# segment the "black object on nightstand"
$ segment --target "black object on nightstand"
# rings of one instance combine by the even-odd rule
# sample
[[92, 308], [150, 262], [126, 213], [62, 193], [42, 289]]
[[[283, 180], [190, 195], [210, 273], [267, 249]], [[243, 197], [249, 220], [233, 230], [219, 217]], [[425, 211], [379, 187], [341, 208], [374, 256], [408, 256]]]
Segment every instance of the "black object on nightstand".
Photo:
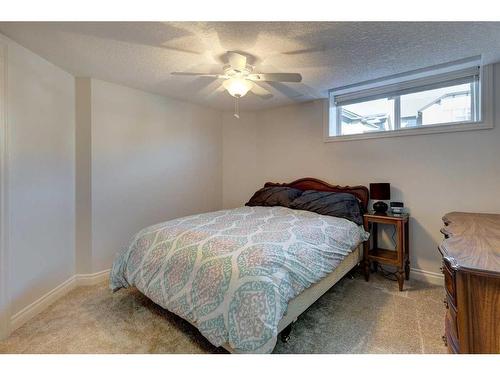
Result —
[[[404, 279], [409, 280], [410, 268], [409, 263], [409, 214], [381, 214], [373, 213], [364, 214], [364, 226], [367, 231], [370, 231], [373, 246], [370, 249], [370, 240], [364, 242], [363, 258], [365, 279], [369, 281], [370, 262], [375, 262], [389, 265], [397, 267], [396, 275], [398, 282], [400, 291], [403, 290]], [[378, 247], [378, 223], [393, 225], [396, 229], [396, 250], [383, 249]]]

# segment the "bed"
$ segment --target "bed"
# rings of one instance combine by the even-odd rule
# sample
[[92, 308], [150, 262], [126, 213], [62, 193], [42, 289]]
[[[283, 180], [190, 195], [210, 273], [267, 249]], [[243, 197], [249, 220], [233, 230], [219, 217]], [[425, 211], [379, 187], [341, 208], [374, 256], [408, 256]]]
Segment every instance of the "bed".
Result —
[[[175, 219], [146, 228], [135, 235], [129, 246], [117, 255], [110, 275], [110, 286], [113, 291], [133, 286], [157, 304], [190, 322], [215, 346], [221, 346], [232, 353], [270, 353], [274, 348], [278, 334], [283, 331], [286, 339], [292, 322], [324, 293], [361, 261], [360, 245], [369, 237], [363, 228], [348, 220], [307, 211], [277, 206], [273, 207], [244, 207], [201, 214]], [[304, 191], [310, 190], [353, 194], [365, 210], [368, 202], [368, 189], [362, 186], [348, 187], [335, 186], [313, 178], [305, 178], [286, 184], [266, 183], [265, 187], [287, 187]]]

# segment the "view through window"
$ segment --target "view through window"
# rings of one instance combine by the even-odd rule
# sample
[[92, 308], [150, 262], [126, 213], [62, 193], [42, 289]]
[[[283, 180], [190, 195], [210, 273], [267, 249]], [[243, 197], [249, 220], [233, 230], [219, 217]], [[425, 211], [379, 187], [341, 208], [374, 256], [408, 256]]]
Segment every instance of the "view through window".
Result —
[[334, 91], [330, 93], [330, 119], [329, 136], [350, 136], [360, 134], [422, 128], [433, 126], [479, 122], [479, 67], [475, 66], [470, 68], [444, 75], [394, 84], [363, 90], [336, 95]]

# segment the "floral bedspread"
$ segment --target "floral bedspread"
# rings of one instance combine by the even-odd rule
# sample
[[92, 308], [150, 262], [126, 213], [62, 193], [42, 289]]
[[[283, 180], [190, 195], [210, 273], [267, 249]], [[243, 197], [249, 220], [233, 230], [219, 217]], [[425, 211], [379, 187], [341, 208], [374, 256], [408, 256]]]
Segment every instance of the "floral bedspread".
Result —
[[288, 302], [311, 284], [317, 282], [336, 268], [338, 264], [369, 235], [364, 230], [348, 220], [280, 207], [243, 207], [234, 209], [195, 215], [168, 221], [144, 229], [135, 236], [128, 247], [116, 257], [111, 273], [110, 286], [113, 290], [134, 286], [154, 302], [192, 323], [216, 347], [227, 343], [235, 352], [250, 353], [271, 353], [275, 345], [279, 321], [286, 312]]

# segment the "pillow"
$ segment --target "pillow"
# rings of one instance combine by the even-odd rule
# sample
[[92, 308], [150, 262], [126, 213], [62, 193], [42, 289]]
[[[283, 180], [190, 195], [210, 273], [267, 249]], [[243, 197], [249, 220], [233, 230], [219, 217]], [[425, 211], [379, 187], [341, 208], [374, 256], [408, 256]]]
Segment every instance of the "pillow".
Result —
[[323, 192], [312, 190], [303, 191], [303, 194], [292, 202], [289, 207], [293, 209], [305, 210], [324, 215], [333, 216], [347, 219], [359, 225], [363, 224], [363, 210], [359, 203], [358, 199], [354, 195], [347, 193]]
[[278, 206], [289, 207], [291, 202], [302, 194], [302, 191], [297, 189], [286, 187], [273, 186], [271, 187], [265, 187], [257, 191], [250, 199], [246, 204], [246, 206]]

